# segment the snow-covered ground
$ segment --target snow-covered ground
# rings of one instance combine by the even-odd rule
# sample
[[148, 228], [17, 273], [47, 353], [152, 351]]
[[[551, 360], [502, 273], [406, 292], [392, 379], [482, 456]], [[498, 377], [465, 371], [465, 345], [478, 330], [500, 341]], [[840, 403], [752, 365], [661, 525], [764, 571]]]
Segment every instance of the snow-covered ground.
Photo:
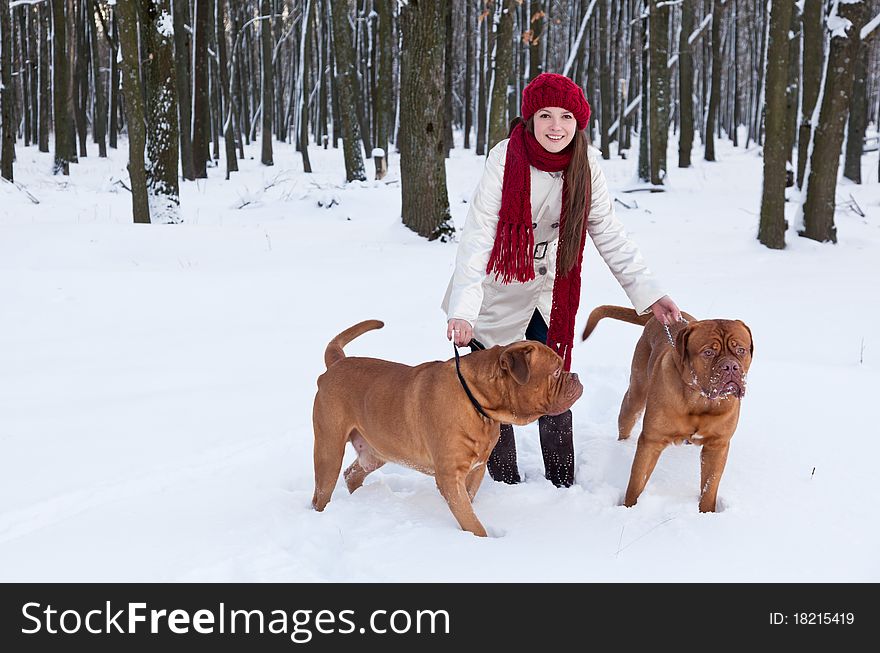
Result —
[[[0, 581], [880, 581], [879, 438], [875, 411], [880, 389], [880, 198], [876, 152], [863, 156], [865, 185], [840, 184], [837, 197], [856, 200], [866, 216], [838, 207], [838, 245], [816, 243], [789, 232], [785, 251], [769, 251], [756, 241], [762, 171], [758, 150], [718, 145], [719, 163], [706, 164], [697, 146], [692, 169], [677, 170], [677, 142], [670, 140], [668, 193], [622, 193], [633, 181], [635, 160], [611, 159], [604, 166], [622, 218], [656, 273], [682, 308], [700, 317], [740, 318], [751, 326], [756, 346], [749, 387], [721, 487], [718, 514], [698, 513], [699, 448], [687, 445], [666, 450], [636, 508], [620, 507], [636, 442], [616, 440], [616, 420], [639, 327], [604, 321], [589, 342], [575, 344], [573, 367], [585, 380], [585, 395], [574, 407], [577, 483], [561, 490], [544, 480], [536, 424], [516, 429], [523, 483], [512, 487], [485, 480], [475, 501], [475, 511], [494, 536], [483, 540], [460, 530], [429, 477], [391, 464], [378, 471], [352, 496], [340, 482], [325, 513], [313, 512], [311, 406], [327, 340], [367, 317], [383, 319], [387, 327], [355, 340], [346, 351], [413, 364], [452, 357], [439, 304], [452, 269], [456, 244], [424, 241], [401, 224], [398, 156], [386, 180], [343, 185], [342, 151], [311, 149], [314, 174], [305, 176], [293, 147], [276, 144], [274, 168], [261, 167], [257, 143], [229, 183], [217, 167], [208, 180], [182, 184], [183, 226], [133, 225], [127, 184], [125, 143], [106, 160], [92, 152], [65, 177], [50, 176], [51, 156], [20, 146], [14, 175], [41, 203], [5, 183], [0, 190]], [[460, 227], [484, 161], [470, 150], [455, 149], [447, 166], [452, 214]], [[578, 333], [591, 307], [627, 299], [589, 243]]]

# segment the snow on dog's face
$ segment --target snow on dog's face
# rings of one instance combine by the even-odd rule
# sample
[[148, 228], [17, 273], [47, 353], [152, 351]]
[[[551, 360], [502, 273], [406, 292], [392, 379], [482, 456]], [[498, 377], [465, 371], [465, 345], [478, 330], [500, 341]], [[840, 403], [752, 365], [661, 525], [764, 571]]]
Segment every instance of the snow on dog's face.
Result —
[[746, 390], [746, 377], [752, 358], [754, 348], [750, 328], [740, 320], [703, 320], [693, 322], [677, 335], [675, 348], [682, 360], [682, 376], [686, 384], [698, 388], [703, 396], [709, 399], [743, 398]]

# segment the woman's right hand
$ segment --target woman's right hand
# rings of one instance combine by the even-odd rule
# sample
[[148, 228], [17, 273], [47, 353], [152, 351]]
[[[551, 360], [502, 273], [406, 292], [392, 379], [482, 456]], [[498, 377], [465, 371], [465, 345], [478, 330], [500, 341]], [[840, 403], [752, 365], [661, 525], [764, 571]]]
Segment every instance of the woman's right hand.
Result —
[[473, 337], [473, 327], [468, 321], [461, 319], [449, 319], [447, 327], [447, 339], [453, 341], [456, 346], [463, 346], [469, 344]]

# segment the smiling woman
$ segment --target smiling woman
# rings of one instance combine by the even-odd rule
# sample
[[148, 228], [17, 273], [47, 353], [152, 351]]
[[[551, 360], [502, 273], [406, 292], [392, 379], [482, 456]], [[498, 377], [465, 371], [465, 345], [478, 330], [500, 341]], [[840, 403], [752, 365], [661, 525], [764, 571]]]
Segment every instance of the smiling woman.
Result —
[[[639, 313], [651, 312], [665, 324], [681, 317], [676, 304], [662, 291], [647, 268], [636, 245], [628, 239], [615, 213], [598, 160], [589, 148], [586, 129], [590, 118], [590, 107], [582, 91], [569, 77], [543, 72], [523, 89], [521, 120], [514, 121], [509, 138], [498, 143], [489, 154], [484, 175], [474, 195], [457, 254], [456, 267], [442, 306], [447, 313], [447, 337], [457, 344], [479, 349], [526, 339], [545, 343], [559, 355], [566, 371], [570, 369], [575, 319], [580, 297], [581, 267], [587, 232]], [[539, 417], [538, 423], [546, 477], [558, 487], [574, 484], [574, 460], [571, 411]], [[520, 482], [512, 426], [502, 424], [499, 440], [487, 461], [491, 478], [509, 483]]]

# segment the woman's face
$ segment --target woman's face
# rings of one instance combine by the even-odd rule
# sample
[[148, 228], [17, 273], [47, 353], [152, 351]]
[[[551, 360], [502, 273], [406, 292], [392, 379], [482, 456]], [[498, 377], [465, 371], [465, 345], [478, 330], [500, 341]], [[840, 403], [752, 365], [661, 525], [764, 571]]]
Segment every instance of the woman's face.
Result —
[[533, 125], [535, 138], [546, 150], [552, 153], [558, 153], [570, 144], [577, 130], [577, 123], [571, 111], [558, 107], [543, 107], [533, 115]]

